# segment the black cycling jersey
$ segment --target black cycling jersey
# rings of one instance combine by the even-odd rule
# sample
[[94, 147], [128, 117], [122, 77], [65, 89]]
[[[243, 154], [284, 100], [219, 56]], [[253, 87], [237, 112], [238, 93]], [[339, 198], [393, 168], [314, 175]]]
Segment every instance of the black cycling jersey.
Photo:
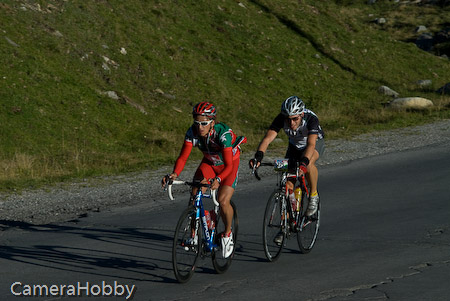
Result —
[[283, 128], [285, 132], [289, 138], [289, 143], [293, 146], [298, 150], [302, 150], [306, 148], [308, 135], [317, 134], [319, 139], [324, 139], [324, 133], [319, 123], [317, 115], [313, 112], [305, 108], [304, 112], [304, 116], [301, 123], [299, 127], [295, 130], [290, 129], [290, 126], [284, 115], [280, 113], [273, 121], [269, 129], [279, 132]]

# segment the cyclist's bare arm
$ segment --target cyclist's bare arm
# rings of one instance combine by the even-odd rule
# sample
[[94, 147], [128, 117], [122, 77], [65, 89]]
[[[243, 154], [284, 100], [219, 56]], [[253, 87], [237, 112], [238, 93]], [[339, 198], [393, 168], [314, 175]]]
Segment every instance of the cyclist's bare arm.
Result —
[[317, 134], [310, 134], [312, 135], [308, 135], [307, 141], [307, 145], [304, 155], [306, 157], [311, 161], [313, 158], [314, 153], [318, 136]]
[[263, 152], [265, 153], [270, 143], [277, 137], [278, 134], [279, 133], [271, 129], [269, 129], [266, 134], [265, 136], [260, 143], [258, 150]]
[[[266, 134], [265, 136], [260, 143], [258, 147], [257, 151], [261, 151], [261, 152], [265, 153], [268, 147], [278, 135], [278, 132], [275, 131], [271, 129], [269, 129]], [[253, 168], [254, 161], [252, 159], [249, 163], [251, 168]], [[258, 161], [256, 167], [259, 167], [260, 163]]]

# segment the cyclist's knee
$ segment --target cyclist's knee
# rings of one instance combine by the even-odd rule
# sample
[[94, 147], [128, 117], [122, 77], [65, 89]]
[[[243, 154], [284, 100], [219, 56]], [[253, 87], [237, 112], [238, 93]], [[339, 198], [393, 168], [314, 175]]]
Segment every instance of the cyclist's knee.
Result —
[[220, 205], [220, 206], [224, 206], [226, 207], [230, 206], [231, 199], [231, 195], [230, 197], [226, 196], [227, 197], [220, 197], [219, 196], [218, 201]]
[[234, 191], [234, 190], [231, 186], [223, 185], [222, 185], [219, 191], [218, 196], [218, 200], [222, 207], [222, 204], [226, 206], [230, 204], [230, 201], [233, 195]]
[[319, 158], [320, 156], [317, 150], [314, 150], [313, 154], [309, 162], [310, 166], [311, 164], [314, 165], [315, 165], [315, 163]]

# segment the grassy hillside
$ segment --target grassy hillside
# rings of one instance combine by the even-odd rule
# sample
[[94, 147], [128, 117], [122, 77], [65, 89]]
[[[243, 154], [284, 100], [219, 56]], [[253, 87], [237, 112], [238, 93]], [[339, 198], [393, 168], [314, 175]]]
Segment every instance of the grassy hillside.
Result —
[[[426, 25], [435, 29], [450, 23], [449, 8], [394, 4], [390, 1], [379, 1], [374, 5], [366, 5], [367, 1], [224, 1], [167, 1], [3, 0], [0, 4], [0, 140], [0, 189], [19, 188], [76, 177], [116, 173], [154, 167], [173, 162], [179, 151], [184, 133], [191, 123], [190, 110], [198, 101], [209, 100], [217, 104], [219, 116], [239, 134], [244, 134], [250, 139], [244, 149], [253, 152], [264, 131], [286, 97], [295, 94], [303, 98], [309, 108], [317, 113], [328, 138], [343, 137], [372, 130], [411, 125], [449, 117], [449, 97], [436, 94], [435, 90], [450, 81], [450, 60], [426, 53], [407, 41], [417, 25]], [[425, 111], [393, 111], [382, 106], [391, 99], [376, 92], [380, 85], [387, 85], [404, 96], [422, 96], [430, 99], [436, 104], [435, 108]], [[415, 82], [431, 78], [432, 86], [423, 89]], [[375, 17], [386, 17], [388, 21], [384, 27], [372, 22]]]

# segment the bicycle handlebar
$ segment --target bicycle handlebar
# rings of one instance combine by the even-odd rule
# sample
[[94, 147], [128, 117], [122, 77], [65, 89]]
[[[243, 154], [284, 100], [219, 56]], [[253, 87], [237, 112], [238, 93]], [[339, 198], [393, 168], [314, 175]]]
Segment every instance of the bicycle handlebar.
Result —
[[[211, 184], [206, 184], [195, 182], [191, 182], [180, 180], [169, 180], [169, 181], [166, 185], [169, 197], [170, 200], [174, 201], [175, 199], [173, 196], [172, 189], [172, 185], [187, 185], [193, 187], [199, 187], [197, 188], [205, 187], [210, 188]], [[211, 197], [215, 206], [219, 206], [219, 204], [217, 201], [217, 190], [211, 190]]]
[[[261, 180], [261, 178], [259, 176], [257, 171], [259, 167], [264, 166], [275, 166], [275, 163], [264, 162], [260, 162], [260, 164], [257, 168], [255, 163], [253, 166], [252, 173], [257, 179], [257, 180]], [[298, 172], [298, 166], [297, 169], [296, 173], [289, 173], [288, 172], [287, 177], [295, 177], [300, 178]]]
[[173, 197], [172, 190], [172, 186], [173, 184], [177, 185], [182, 184], [186, 184], [182, 181], [178, 180], [169, 180], [169, 181], [166, 185], [168, 191], [169, 199], [173, 201], [176, 199]]
[[252, 173], [255, 177], [257, 180], [261, 180], [261, 177], [258, 175], [258, 171], [257, 171], [260, 166], [274, 166], [274, 163], [272, 163], [260, 162], [260, 164], [257, 168], [256, 166], [256, 162], [257, 163], [255, 159], [252, 171]]

